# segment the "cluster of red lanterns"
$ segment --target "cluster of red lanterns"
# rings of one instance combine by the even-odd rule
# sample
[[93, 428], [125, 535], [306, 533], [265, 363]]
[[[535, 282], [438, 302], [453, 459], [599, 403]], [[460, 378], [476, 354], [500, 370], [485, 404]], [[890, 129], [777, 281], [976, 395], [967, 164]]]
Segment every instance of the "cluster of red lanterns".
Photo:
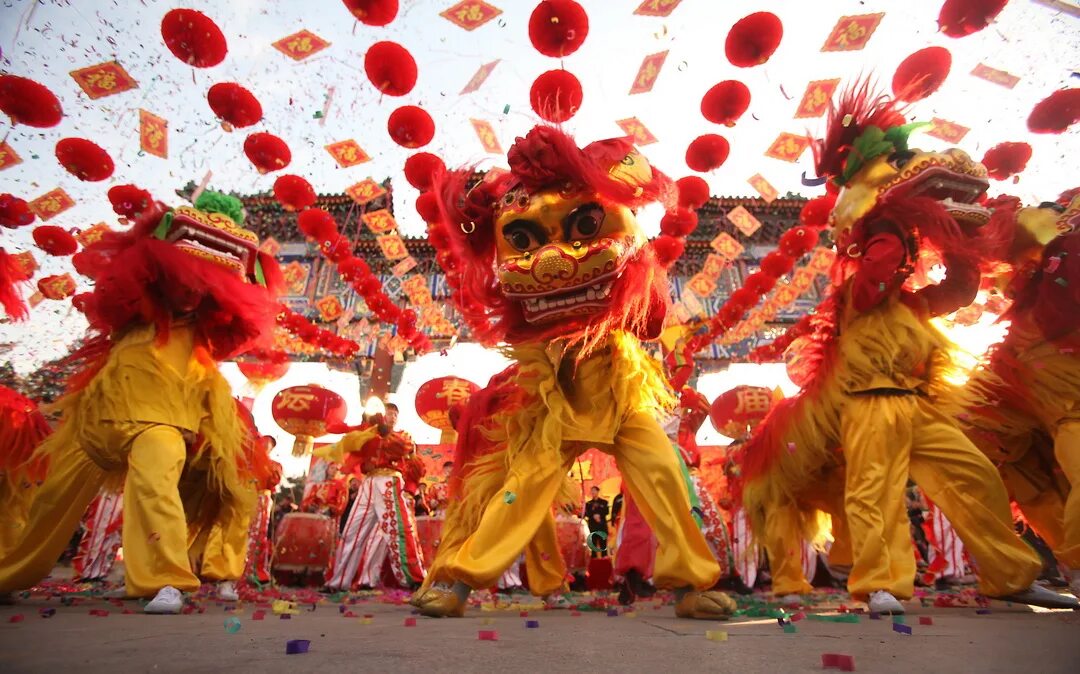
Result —
[[0, 194], [0, 226], [12, 229], [29, 225], [33, 223], [36, 217], [34, 213], [30, 210], [29, 205], [25, 200], [8, 193]]
[[660, 225], [661, 233], [652, 243], [652, 248], [659, 263], [665, 268], [669, 267], [683, 255], [686, 237], [696, 229], [698, 218], [696, 211], [706, 203], [710, 197], [708, 184], [698, 176], [688, 176], [675, 181], [678, 192], [678, 203], [676, 208], [663, 216]]
[[333, 332], [318, 327], [306, 318], [281, 304], [277, 320], [278, 325], [307, 344], [314, 346], [341, 358], [346, 359], [352, 358], [359, 350], [359, 344], [355, 341], [343, 338]]
[[203, 68], [215, 66], [223, 61], [227, 53], [227, 46], [225, 36], [213, 20], [204, 14], [195, 10], [182, 8], [171, 10], [163, 17], [160, 28], [165, 45], [176, 58], [194, 67]]
[[[545, 0], [537, 5], [530, 17], [528, 28], [529, 39], [538, 52], [549, 57], [562, 58], [576, 52], [584, 42], [589, 30], [588, 15], [582, 6], [573, 0]], [[561, 68], [545, 72], [536, 78], [530, 89], [530, 104], [533, 110], [540, 118], [553, 123], [562, 123], [573, 117], [580, 108], [583, 100], [583, 91], [580, 81], [571, 73]]]
[[314, 205], [316, 201], [316, 195], [314, 189], [308, 181], [300, 176], [288, 174], [277, 178], [273, 186], [273, 193], [275, 198], [285, 210], [290, 212], [301, 211]]
[[38, 128], [45, 128], [56, 126], [64, 115], [58, 99], [48, 88], [32, 80], [14, 75], [2, 74], [0, 78], [0, 110], [9, 117], [13, 125], [22, 124]]
[[91, 182], [98, 182], [109, 178], [113, 173], [115, 168], [113, 160], [105, 150], [91, 141], [81, 138], [64, 138], [55, 145], [55, 155], [62, 167], [70, 174], [81, 180]]

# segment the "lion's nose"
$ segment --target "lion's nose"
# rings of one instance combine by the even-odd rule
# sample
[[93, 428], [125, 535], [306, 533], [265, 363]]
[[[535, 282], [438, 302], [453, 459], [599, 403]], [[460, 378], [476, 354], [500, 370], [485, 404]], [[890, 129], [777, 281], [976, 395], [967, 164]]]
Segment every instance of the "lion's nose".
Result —
[[572, 273], [575, 265], [573, 259], [569, 257], [557, 246], [546, 246], [539, 251], [534, 266], [534, 276], [541, 278], [564, 278]]

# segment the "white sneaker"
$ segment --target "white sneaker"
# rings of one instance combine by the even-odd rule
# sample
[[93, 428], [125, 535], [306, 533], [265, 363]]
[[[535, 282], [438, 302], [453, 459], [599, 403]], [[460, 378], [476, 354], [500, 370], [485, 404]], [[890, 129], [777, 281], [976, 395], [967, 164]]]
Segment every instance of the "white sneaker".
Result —
[[[1003, 597], [997, 597], [997, 599], [1046, 608], [1057, 609], [1080, 609], [1080, 603], [1074, 598], [1056, 592], [1033, 583], [1029, 588], [1020, 592]], [[1076, 576], [1070, 584], [1071, 591], [1075, 592], [1074, 584]]]
[[1078, 598], [1080, 598], [1080, 570], [1074, 570], [1070, 572], [1069, 587], [1071, 593]]
[[904, 607], [896, 597], [887, 591], [882, 590], [871, 593], [868, 603], [870, 613], [899, 615], [905, 613]]
[[217, 589], [217, 596], [220, 600], [227, 601], [238, 601], [239, 597], [235, 583], [236, 582], [229, 580], [219, 582]]
[[554, 593], [544, 597], [544, 604], [547, 609], [554, 610], [568, 609], [573, 605], [567, 596], [561, 593]]
[[156, 595], [144, 608], [144, 613], [151, 614], [179, 614], [183, 606], [183, 597], [181, 592], [172, 586], [164, 586]]

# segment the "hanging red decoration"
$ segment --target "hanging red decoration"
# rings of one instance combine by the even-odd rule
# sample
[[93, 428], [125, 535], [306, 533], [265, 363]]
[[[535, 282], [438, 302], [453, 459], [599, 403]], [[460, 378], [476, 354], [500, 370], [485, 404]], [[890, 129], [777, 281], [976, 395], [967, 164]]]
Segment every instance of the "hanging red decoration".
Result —
[[113, 186], [108, 192], [108, 197], [115, 213], [127, 218], [135, 218], [152, 204], [152, 197], [150, 193], [132, 184]]
[[306, 236], [317, 241], [321, 241], [330, 239], [337, 234], [337, 225], [331, 214], [321, 208], [314, 208], [303, 211], [298, 217], [297, 221], [298, 229]]
[[257, 99], [250, 91], [236, 83], [227, 82], [213, 85], [207, 95], [208, 102], [215, 115], [225, 123], [227, 130], [254, 125], [262, 119], [263, 113], [261, 105]]
[[66, 171], [83, 181], [97, 182], [109, 178], [113, 173], [115, 168], [113, 161], [106, 151], [91, 141], [80, 138], [65, 138], [56, 143], [55, 154], [57, 159]]
[[702, 178], [698, 176], [687, 176], [677, 180], [676, 184], [678, 191], [678, 202], [681, 207], [693, 209], [697, 209], [704, 205], [710, 197], [710, 191], [708, 183]]
[[344, 5], [357, 20], [369, 26], [384, 26], [388, 24], [396, 17], [399, 6], [398, 0], [343, 0]]
[[302, 177], [290, 174], [277, 177], [273, 186], [274, 197], [286, 211], [301, 211], [313, 205], [316, 200], [316, 194], [310, 183]]
[[989, 149], [984, 156], [981, 162], [986, 168], [989, 177], [998, 180], [1004, 180], [1023, 171], [1032, 155], [1032, 149], [1029, 144], [1022, 142], [1003, 142]]
[[451, 421], [451, 410], [465, 405], [469, 398], [480, 390], [479, 386], [468, 380], [453, 376], [447, 376], [429, 380], [420, 386], [415, 396], [414, 405], [418, 416], [428, 425], [443, 431], [453, 431], [454, 427]]
[[333, 332], [317, 327], [306, 318], [283, 305], [280, 305], [277, 320], [278, 326], [305, 343], [344, 359], [350, 359], [359, 351], [360, 347], [355, 341], [343, 338]]
[[424, 109], [417, 106], [402, 106], [392, 112], [388, 120], [388, 133], [394, 142], [406, 148], [418, 148], [428, 144], [433, 138], [435, 130], [434, 122], [431, 117]]
[[689, 168], [695, 171], [702, 172], [712, 171], [722, 165], [728, 157], [730, 149], [728, 141], [721, 136], [714, 134], [706, 134], [698, 137], [691, 142], [686, 151], [686, 162]]
[[318, 386], [295, 386], [284, 389], [276, 394], [272, 402], [272, 414], [274, 419], [282, 429], [297, 437], [291, 453], [295, 456], [304, 456], [311, 453], [314, 439], [328, 434], [328, 427], [336, 426], [343, 423], [347, 412], [347, 406], [344, 399], [338, 394]]
[[12, 229], [25, 226], [33, 223], [36, 217], [34, 213], [30, 210], [28, 202], [11, 194], [0, 194], [0, 226], [6, 227]]
[[658, 262], [665, 268], [669, 267], [682, 256], [685, 249], [685, 239], [663, 234], [652, 241], [652, 247]]
[[538, 4], [531, 14], [528, 27], [529, 38], [535, 48], [543, 55], [560, 58], [570, 55], [579, 49], [587, 36], [589, 27], [588, 16], [583, 7], [573, 0], [545, 0]]
[[663, 234], [676, 237], [686, 237], [695, 230], [698, 224], [698, 217], [696, 212], [688, 208], [678, 208], [678, 209], [666, 212], [660, 222], [660, 229]]
[[60, 257], [72, 255], [78, 248], [78, 243], [74, 236], [66, 230], [58, 226], [50, 225], [40, 225], [33, 230], [33, 237], [36, 245], [47, 254]]
[[1080, 120], [1080, 88], [1070, 88], [1056, 91], [1036, 105], [1032, 111], [1027, 121], [1028, 129], [1035, 133], [1061, 133]]
[[190, 9], [175, 9], [168, 12], [163, 18], [161, 24], [161, 33], [166, 46], [178, 59], [194, 67], [203, 68], [215, 66], [223, 61], [227, 52], [227, 46], [225, 36], [215, 22], [203, 13]]
[[731, 64], [737, 67], [750, 67], [765, 64], [778, 47], [783, 35], [783, 25], [778, 17], [768, 12], [757, 12], [744, 17], [734, 24], [727, 36], [725, 43], [725, 54]]
[[425, 192], [418, 197], [416, 203], [416, 209], [421, 218], [427, 223], [436, 222], [440, 219], [440, 214], [437, 197], [430, 192]]
[[420, 152], [409, 157], [404, 163], [404, 173], [407, 180], [412, 186], [419, 190], [424, 191], [431, 189], [433, 180], [436, 175], [445, 171], [445, 165], [442, 159], [436, 155], [425, 152]]
[[742, 82], [735, 80], [728, 80], [719, 83], [710, 88], [703, 97], [701, 103], [701, 113], [708, 121], [730, 127], [734, 126], [736, 122], [747, 110], [751, 100], [750, 91]]
[[774, 394], [768, 388], [749, 386], [738, 386], [717, 397], [710, 406], [709, 417], [716, 430], [726, 436], [735, 439], [741, 439], [748, 435], [764, 418], [773, 404]]
[[945, 0], [939, 13], [938, 22], [940, 30], [948, 36], [956, 38], [963, 37], [984, 29], [1004, 8], [1009, 0]]
[[578, 79], [567, 70], [550, 70], [537, 77], [530, 89], [530, 101], [532, 109], [544, 120], [554, 123], [560, 123], [568, 120], [574, 116], [580, 107], [583, 99], [582, 87]]
[[828, 223], [828, 218], [836, 202], [836, 196], [832, 194], [826, 194], [826, 195], [809, 200], [803, 207], [800, 213], [800, 222], [805, 225], [813, 227], [824, 228]]
[[379, 91], [389, 96], [402, 96], [410, 92], [415, 86], [418, 74], [417, 65], [411, 53], [397, 42], [383, 41], [371, 46], [365, 55], [364, 66], [368, 78]]
[[61, 121], [63, 114], [59, 100], [48, 88], [32, 80], [14, 75], [2, 74], [0, 78], [0, 109], [9, 116], [12, 124], [23, 124], [34, 127], [43, 128], [55, 126]]
[[278, 137], [266, 132], [260, 132], [249, 135], [243, 144], [245, 154], [260, 173], [266, 173], [276, 171], [287, 167], [291, 161], [291, 152], [285, 142]]
[[944, 82], [951, 69], [951, 54], [947, 49], [940, 47], [928, 47], [915, 52], [907, 57], [897, 68], [892, 81], [892, 90], [897, 99], [910, 102], [921, 100], [935, 92]]
[[52, 275], [43, 277], [38, 280], [37, 285], [39, 292], [48, 299], [53, 300], [62, 300], [72, 296], [76, 288], [75, 280], [67, 273], [59, 275]]
[[260, 389], [268, 384], [281, 378], [287, 373], [290, 366], [288, 354], [282, 351], [253, 354], [256, 360], [237, 362], [238, 369], [256, 389]]

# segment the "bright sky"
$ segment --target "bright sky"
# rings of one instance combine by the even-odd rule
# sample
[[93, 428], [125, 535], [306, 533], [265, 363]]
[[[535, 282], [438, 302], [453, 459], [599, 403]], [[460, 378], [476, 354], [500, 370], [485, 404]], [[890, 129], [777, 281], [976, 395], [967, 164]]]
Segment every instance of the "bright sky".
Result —
[[[528, 105], [528, 91], [534, 77], [561, 64], [531, 48], [526, 27], [534, 0], [491, 0], [504, 13], [470, 33], [439, 16], [452, 0], [402, 0], [398, 18], [384, 29], [357, 24], [339, 1], [250, 0], [170, 2], [108, 0], [40, 3], [10, 0], [0, 7], [0, 46], [4, 71], [41, 81], [60, 97], [66, 117], [57, 128], [39, 130], [0, 123], [0, 131], [24, 162], [0, 173], [2, 189], [31, 200], [60, 185], [78, 204], [49, 223], [78, 228], [113, 219], [105, 194], [109, 186], [133, 181], [171, 203], [173, 190], [212, 171], [211, 187], [250, 193], [270, 190], [275, 175], [260, 176], [241, 153], [248, 131], [269, 131], [287, 140], [294, 158], [286, 171], [307, 177], [320, 192], [338, 192], [366, 177], [394, 179], [397, 216], [404, 234], [418, 235], [424, 228], [412, 205], [417, 194], [405, 181], [400, 167], [412, 151], [394, 145], [386, 133], [386, 119], [397, 105], [420, 104], [434, 116], [437, 136], [427, 148], [453, 165], [502, 159], [484, 153], [469, 123], [470, 117], [491, 122], [504, 148], [538, 121]], [[759, 172], [781, 191], [817, 192], [800, 186], [799, 174], [812, 171], [809, 151], [795, 165], [762, 156], [779, 132], [819, 132], [820, 120], [794, 120], [793, 114], [808, 81], [876, 73], [887, 87], [897, 64], [909, 53], [930, 45], [943, 45], [953, 53], [952, 72], [939, 92], [912, 107], [913, 118], [941, 117], [972, 128], [960, 145], [977, 157], [1001, 141], [1027, 141], [1035, 148], [1032, 162], [1017, 184], [995, 185], [1028, 200], [1043, 200], [1075, 185], [1080, 129], [1058, 136], [1033, 136], [1024, 124], [1032, 105], [1056, 89], [1077, 84], [1072, 74], [1080, 57], [1080, 19], [1038, 2], [1012, 0], [992, 27], [957, 41], [935, 32], [939, 1], [829, 0], [772, 2], [684, 0], [667, 19], [632, 15], [639, 0], [584, 0], [591, 31], [580, 50], [561, 61], [584, 85], [584, 107], [565, 126], [583, 142], [621, 134], [615, 120], [636, 116], [660, 141], [643, 149], [655, 165], [676, 177], [689, 172], [683, 159], [687, 143], [699, 134], [717, 132], [731, 140], [732, 152], [725, 166], [705, 176], [715, 194], [752, 194], [745, 179]], [[0, 354], [23, 372], [63, 353], [85, 324], [67, 303], [46, 302], [34, 309], [30, 325], [0, 325]], [[197, 9], [211, 16], [227, 35], [229, 53], [222, 65], [194, 70], [171, 55], [160, 38], [160, 17], [177, 5]], [[734, 21], [761, 8], [777, 13], [785, 25], [784, 40], [768, 64], [750, 69], [734, 68], [723, 57], [723, 39]], [[398, 41], [412, 52], [420, 68], [417, 88], [402, 98], [382, 97], [363, 74], [363, 53], [380, 39]], [[52, 151], [57, 140], [71, 136], [87, 137], [106, 148], [117, 163], [116, 175], [102, 183], [81, 183], [58, 166]], [[257, 126], [226, 134], [204, 100], [211, 84], [234, 80], [251, 90], [262, 103], [265, 119]], [[752, 91], [751, 109], [734, 128], [715, 127], [699, 115], [700, 98], [710, 86], [724, 79], [741, 79]], [[79, 90], [68, 71], [115, 59], [139, 82], [139, 89], [92, 101]], [[863, 51], [823, 53], [819, 50], [839, 16], [885, 12], [877, 31]], [[168, 119], [170, 152], [167, 160], [139, 153], [138, 108]], [[297, 63], [283, 56], [271, 43], [304, 28], [332, 43], [328, 49]], [[670, 51], [653, 91], [632, 96], [627, 93], [644, 56]], [[373, 161], [341, 170], [322, 147], [351, 137], [357, 140]], [[969, 75], [979, 62], [1021, 78], [1011, 90]], [[30, 228], [0, 234], [0, 244], [10, 251], [31, 249]], [[500, 61], [479, 91], [462, 96], [458, 93], [482, 64]], [[46, 260], [40, 275], [69, 271], [68, 260]], [[325, 122], [314, 118], [332, 88], [333, 94]], [[943, 142], [923, 136], [917, 144], [942, 148]]]

